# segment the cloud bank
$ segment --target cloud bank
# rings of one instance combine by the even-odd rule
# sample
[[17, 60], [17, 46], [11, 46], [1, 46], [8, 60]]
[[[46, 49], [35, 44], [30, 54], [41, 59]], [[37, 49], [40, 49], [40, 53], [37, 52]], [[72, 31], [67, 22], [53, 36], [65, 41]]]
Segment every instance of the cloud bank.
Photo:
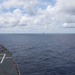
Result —
[[[18, 32], [16, 31], [23, 32], [41, 32], [45, 31], [46, 32], [53, 32], [53, 31], [55, 32], [60, 30], [63, 29], [61, 32], [65, 29], [68, 28], [75, 28], [75, 0], [57, 0], [53, 3], [51, 3], [51, 1], [47, 0], [47, 3], [46, 1], [42, 0], [41, 1], [41, 3], [39, 1], [40, 0], [2, 0], [0, 3], [0, 31], [3, 32], [7, 31], [7, 32], [11, 31], [9, 32]], [[46, 3], [46, 5], [44, 9], [43, 8], [43, 2], [45, 5], [45, 1]], [[39, 4], [39, 2], [40, 4], [40, 6], [38, 6]], [[50, 5], [49, 3], [50, 2]], [[3, 30], [4, 29], [6, 30]]]

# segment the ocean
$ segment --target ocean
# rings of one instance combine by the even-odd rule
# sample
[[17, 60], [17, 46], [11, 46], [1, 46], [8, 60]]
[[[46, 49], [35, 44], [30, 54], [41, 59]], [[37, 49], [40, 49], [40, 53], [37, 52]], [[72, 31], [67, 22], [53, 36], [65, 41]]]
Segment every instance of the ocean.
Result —
[[14, 59], [15, 59], [19, 67], [21, 74], [22, 75], [75, 75], [75, 35], [73, 34], [0, 34], [0, 44], [4, 45], [12, 54]]

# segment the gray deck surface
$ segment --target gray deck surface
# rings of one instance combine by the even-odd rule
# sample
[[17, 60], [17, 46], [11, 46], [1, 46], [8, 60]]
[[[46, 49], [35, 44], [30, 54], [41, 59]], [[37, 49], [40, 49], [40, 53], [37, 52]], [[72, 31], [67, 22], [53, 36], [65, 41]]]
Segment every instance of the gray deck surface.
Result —
[[2, 61], [4, 54], [6, 55], [2, 63], [0, 63], [0, 71], [0, 75], [20, 75], [18, 69], [17, 64], [16, 66], [15, 60], [14, 62], [11, 54], [10, 54], [8, 50], [0, 46], [0, 62]]

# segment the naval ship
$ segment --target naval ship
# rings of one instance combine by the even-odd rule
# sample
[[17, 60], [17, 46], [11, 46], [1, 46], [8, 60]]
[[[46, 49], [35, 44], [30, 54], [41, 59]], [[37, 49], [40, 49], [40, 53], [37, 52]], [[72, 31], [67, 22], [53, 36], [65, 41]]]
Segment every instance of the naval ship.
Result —
[[12, 55], [4, 46], [0, 45], [0, 75], [20, 75], [20, 72], [18, 67], [15, 61], [12, 56]]

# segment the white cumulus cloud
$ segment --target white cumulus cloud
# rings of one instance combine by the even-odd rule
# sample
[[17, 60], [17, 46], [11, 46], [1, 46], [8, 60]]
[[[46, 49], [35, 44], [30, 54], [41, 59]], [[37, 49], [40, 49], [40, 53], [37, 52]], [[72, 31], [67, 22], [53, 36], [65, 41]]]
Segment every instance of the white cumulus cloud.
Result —
[[[10, 28], [12, 27], [16, 29], [18, 26], [19, 30], [21, 27], [24, 27], [26, 31], [27, 30], [34, 29], [35, 32], [36, 30], [39, 31], [39, 28], [41, 32], [41, 29], [46, 31], [50, 30], [50, 31], [59, 29], [60, 28], [64, 28], [62, 27], [66, 28], [66, 27], [70, 28], [74, 28], [75, 26], [75, 0], [56, 0], [56, 2], [54, 6], [50, 5], [47, 6], [46, 9], [43, 9], [40, 7], [35, 6], [38, 4], [38, 0], [3, 0], [0, 4], [0, 28], [7, 28], [11, 27]], [[6, 12], [1, 11], [4, 9], [6, 9]], [[11, 9], [14, 8], [12, 9], [15, 9], [11, 12], [10, 8]]]

